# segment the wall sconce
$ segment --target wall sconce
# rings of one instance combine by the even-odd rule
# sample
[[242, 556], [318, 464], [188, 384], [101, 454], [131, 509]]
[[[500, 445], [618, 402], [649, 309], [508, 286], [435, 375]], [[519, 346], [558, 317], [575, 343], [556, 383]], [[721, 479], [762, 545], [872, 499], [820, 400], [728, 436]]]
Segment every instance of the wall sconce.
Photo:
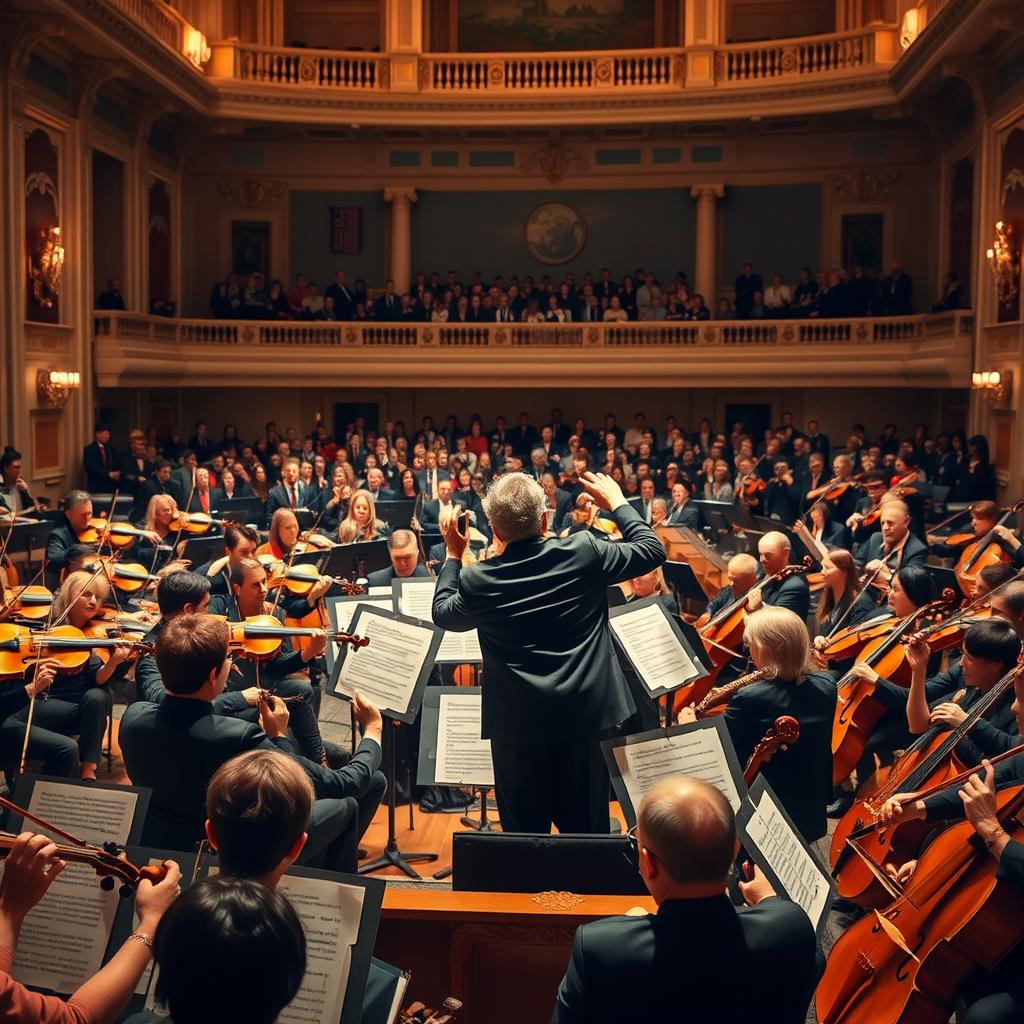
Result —
[[59, 293], [64, 262], [65, 251], [59, 226], [52, 226], [45, 231], [30, 258], [29, 274], [33, 287], [33, 295], [38, 304], [44, 308], [52, 308]]
[[37, 373], [37, 391], [40, 401], [47, 406], [53, 408], [63, 408], [71, 396], [71, 392], [81, 387], [81, 374], [76, 371], [64, 371], [39, 369]]
[[1018, 295], [1019, 262], [1013, 236], [1013, 227], [1000, 221], [995, 224], [996, 234], [992, 247], [987, 250], [986, 254], [996, 285], [998, 301], [1003, 304], [1011, 302]]
[[189, 25], [184, 28], [182, 46], [182, 52], [191, 63], [199, 70], [210, 60], [211, 51], [204, 33]]
[[1012, 390], [1012, 371], [975, 371], [972, 375], [972, 388], [985, 392], [987, 397], [992, 404], [1001, 404], [1007, 400]]
[[903, 50], [908, 49], [915, 41], [921, 30], [921, 10], [916, 7], [911, 7], [904, 13], [900, 31], [900, 43]]

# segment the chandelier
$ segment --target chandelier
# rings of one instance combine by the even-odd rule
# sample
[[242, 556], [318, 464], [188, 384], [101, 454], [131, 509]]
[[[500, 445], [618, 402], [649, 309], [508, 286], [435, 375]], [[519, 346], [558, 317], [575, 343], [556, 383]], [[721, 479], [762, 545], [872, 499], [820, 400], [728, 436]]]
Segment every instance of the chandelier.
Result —
[[65, 253], [59, 226], [52, 226], [44, 231], [31, 257], [29, 272], [32, 283], [34, 297], [38, 304], [44, 308], [52, 308], [55, 304], [60, 288]]
[[1017, 296], [1020, 267], [1014, 239], [1012, 226], [1000, 221], [995, 224], [996, 235], [991, 248], [987, 250], [986, 254], [996, 285], [998, 302], [1008, 304]]

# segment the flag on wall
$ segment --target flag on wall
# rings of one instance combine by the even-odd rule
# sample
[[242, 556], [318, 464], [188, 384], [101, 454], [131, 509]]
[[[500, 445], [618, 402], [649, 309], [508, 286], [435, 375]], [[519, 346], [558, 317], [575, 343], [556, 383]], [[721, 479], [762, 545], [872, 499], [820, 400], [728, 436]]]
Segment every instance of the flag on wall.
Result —
[[362, 253], [362, 217], [363, 211], [361, 207], [347, 206], [331, 206], [330, 211], [331, 237], [331, 251], [336, 254], [349, 255], [358, 255]]

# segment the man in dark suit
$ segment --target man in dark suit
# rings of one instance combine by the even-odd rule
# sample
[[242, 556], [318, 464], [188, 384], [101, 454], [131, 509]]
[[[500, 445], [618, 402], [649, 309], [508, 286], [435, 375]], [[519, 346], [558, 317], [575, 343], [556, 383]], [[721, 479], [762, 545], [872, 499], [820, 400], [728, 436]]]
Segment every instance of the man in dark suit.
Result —
[[373, 315], [376, 320], [384, 322], [395, 322], [401, 319], [401, 303], [399, 298], [396, 294], [395, 283], [391, 278], [385, 282], [385, 292], [373, 301]]
[[[806, 624], [810, 606], [810, 589], [804, 575], [794, 574], [782, 580], [771, 580], [748, 598], [748, 612], [756, 611], [762, 604], [785, 608], [793, 612]], [[766, 576], [771, 576], [784, 568], [791, 560], [791, 543], [785, 534], [775, 531], [763, 534], [758, 543], [759, 561]]]
[[528, 415], [524, 412], [519, 414], [518, 425], [509, 433], [508, 437], [512, 444], [515, 454], [520, 455], [526, 462], [536, 444], [538, 438], [537, 431], [528, 423]]
[[552, 520], [552, 530], [557, 533], [566, 517], [570, 514], [573, 506], [573, 498], [568, 492], [558, 487], [556, 476], [550, 471], [543, 474], [540, 481], [545, 494], [546, 507], [555, 511]]
[[415, 534], [410, 530], [398, 529], [388, 537], [388, 551], [392, 566], [369, 573], [367, 577], [367, 587], [382, 587], [389, 586], [395, 578], [421, 578], [430, 577], [430, 573], [420, 560], [418, 544]]
[[[614, 917], [585, 924], [576, 931], [570, 962], [558, 992], [551, 1024], [620, 1024], [625, 1021], [763, 1021], [772, 1024], [803, 1024], [818, 976], [814, 930], [807, 915], [795, 904], [779, 898], [757, 868], [751, 880], [738, 883], [748, 907], [734, 908], [725, 890], [738, 845], [733, 812], [726, 798], [715, 788], [694, 778], [677, 777], [655, 786], [640, 804], [634, 842], [639, 872], [659, 908], [657, 914]], [[689, 987], [684, 997], [664, 980], [665, 965], [681, 962], [684, 957], [700, 983]]]
[[886, 277], [883, 283], [883, 297], [886, 314], [892, 316], [905, 316], [913, 314], [913, 281], [910, 275], [906, 274], [903, 270], [902, 264], [897, 262], [892, 265], [890, 276]]
[[571, 431], [569, 426], [562, 421], [562, 411], [559, 407], [551, 410], [551, 421], [547, 426], [552, 430], [552, 439], [555, 445], [561, 450], [565, 450], [571, 436]]
[[629, 504], [638, 514], [645, 523], [650, 524], [652, 519], [652, 505], [656, 495], [656, 488], [652, 478], [648, 477], [640, 481], [640, 495], [629, 499]]
[[92, 499], [86, 491], [76, 490], [71, 492], [65, 497], [63, 505], [63, 515], [48, 536], [45, 553], [46, 568], [45, 579], [46, 585], [50, 590], [55, 592], [60, 583], [61, 575], [68, 567], [68, 552], [73, 548], [81, 546], [77, 536], [87, 528], [93, 513]]
[[299, 479], [299, 472], [300, 464], [298, 459], [293, 457], [285, 460], [282, 467], [282, 478], [281, 483], [272, 488], [268, 493], [267, 512], [268, 523], [278, 508], [285, 508], [296, 509], [308, 507], [309, 502], [316, 499], [316, 495], [310, 493], [309, 486]]
[[902, 501], [885, 501], [879, 519], [880, 530], [871, 535], [856, 556], [857, 565], [863, 571], [873, 572], [882, 565], [877, 578], [880, 583], [887, 583], [894, 571], [905, 565], [914, 563], [925, 564], [928, 556], [928, 547], [910, 532], [910, 512]]
[[120, 459], [110, 445], [111, 432], [109, 426], [101, 423], [96, 425], [94, 433], [94, 441], [84, 448], [82, 459], [86, 480], [86, 489], [91, 493], [112, 493], [118, 489], [121, 473]]
[[284, 701], [259, 702], [259, 724], [215, 714], [212, 701], [223, 691], [230, 669], [226, 624], [207, 615], [180, 615], [165, 625], [158, 640], [156, 658], [166, 694], [160, 704], [142, 700], [130, 706], [122, 720], [119, 738], [129, 776], [135, 783], [153, 790], [142, 843], [169, 849], [188, 849], [205, 836], [205, 794], [210, 779], [220, 766], [241, 752], [257, 749], [276, 749], [298, 760], [313, 784], [317, 798], [308, 830], [315, 849], [303, 855], [299, 862], [347, 872], [355, 868], [353, 855], [361, 831], [368, 825], [384, 787], [380, 767], [381, 718], [378, 709], [356, 697], [356, 715], [364, 727], [363, 739], [346, 768], [332, 771], [300, 757], [287, 736], [288, 708]]
[[150, 500], [157, 494], [166, 495], [174, 499], [179, 508], [184, 502], [185, 497], [181, 492], [173, 476], [173, 464], [166, 460], [160, 460], [156, 465], [153, 475], [142, 485], [136, 505], [140, 515], [145, 512]]
[[698, 530], [700, 526], [700, 512], [698, 508], [690, 503], [690, 493], [688, 488], [685, 484], [676, 482], [671, 488], [671, 502], [669, 506], [665, 525], [688, 528], [694, 530]]
[[356, 312], [356, 301], [354, 292], [346, 285], [346, 274], [344, 270], [338, 269], [335, 273], [335, 281], [324, 290], [324, 299], [331, 298], [333, 302], [335, 318], [339, 320], [354, 320]]
[[141, 501], [144, 485], [155, 473], [155, 464], [148, 457], [144, 432], [134, 428], [129, 435], [129, 450], [121, 458], [121, 483], [122, 491], [133, 495], [135, 499], [134, 514], [139, 515], [145, 508]]
[[809, 445], [809, 449], [811, 453], [819, 453], [824, 457], [825, 465], [829, 465], [831, 451], [830, 440], [828, 436], [820, 432], [820, 426], [819, 421], [812, 419], [808, 421], [806, 439]]
[[373, 467], [366, 472], [366, 488], [375, 501], [395, 501], [397, 496], [394, 491], [386, 487], [385, 473], [380, 467]]
[[426, 498], [431, 499], [439, 492], [441, 483], [446, 481], [450, 484], [450, 474], [447, 469], [438, 468], [436, 452], [428, 451], [425, 458], [425, 468], [416, 473], [419, 488]]
[[754, 296], [758, 291], [763, 295], [764, 289], [762, 276], [753, 272], [753, 268], [751, 262], [745, 262], [742, 267], [742, 274], [735, 279], [735, 306], [737, 318], [748, 319], [754, 300]]
[[608, 784], [598, 744], [600, 734], [633, 715], [635, 708], [613, 650], [608, 622], [607, 585], [647, 573], [666, 560], [661, 542], [630, 508], [614, 479], [587, 473], [582, 482], [598, 506], [611, 512], [624, 540], [608, 544], [584, 530], [558, 543], [543, 540], [545, 499], [541, 487], [523, 474], [510, 474], [493, 483], [484, 505], [500, 554], [462, 570], [461, 557], [470, 538], [453, 520], [443, 526], [448, 555], [437, 582], [432, 610], [435, 624], [457, 632], [477, 628], [483, 653], [484, 674], [482, 736], [491, 740], [498, 806], [506, 831], [549, 832], [553, 822], [561, 832], [600, 832], [608, 830]]
[[211, 458], [215, 450], [214, 442], [209, 437], [207, 423], [200, 421], [195, 424], [195, 434], [188, 440], [188, 447], [195, 453], [198, 463], [205, 463]]

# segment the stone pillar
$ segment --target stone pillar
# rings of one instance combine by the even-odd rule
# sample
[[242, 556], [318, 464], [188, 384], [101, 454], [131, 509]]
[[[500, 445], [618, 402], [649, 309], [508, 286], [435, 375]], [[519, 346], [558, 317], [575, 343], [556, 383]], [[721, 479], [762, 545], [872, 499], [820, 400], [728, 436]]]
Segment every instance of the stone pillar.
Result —
[[418, 87], [418, 72], [419, 56], [423, 51], [424, 36], [423, 27], [423, 6], [420, 0], [385, 0], [385, 51], [390, 61], [389, 83], [391, 91], [416, 91]]
[[283, 0], [257, 0], [256, 18], [257, 42], [266, 46], [282, 46], [284, 42], [284, 15]]
[[725, 41], [726, 27], [725, 0], [686, 0], [684, 14], [684, 44], [687, 50], [686, 59], [686, 85], [692, 87], [713, 86], [715, 81], [715, 48]]
[[724, 184], [696, 184], [691, 187], [691, 197], [697, 200], [696, 215], [696, 245], [694, 283], [693, 290], [704, 296], [706, 306], [713, 311], [717, 308], [717, 209], [716, 200], [724, 196]]
[[418, 197], [414, 188], [406, 186], [392, 186], [384, 189], [384, 201], [391, 204], [390, 265], [390, 277], [395, 280], [396, 291], [400, 294], [408, 289], [412, 279], [411, 256], [411, 207]]

